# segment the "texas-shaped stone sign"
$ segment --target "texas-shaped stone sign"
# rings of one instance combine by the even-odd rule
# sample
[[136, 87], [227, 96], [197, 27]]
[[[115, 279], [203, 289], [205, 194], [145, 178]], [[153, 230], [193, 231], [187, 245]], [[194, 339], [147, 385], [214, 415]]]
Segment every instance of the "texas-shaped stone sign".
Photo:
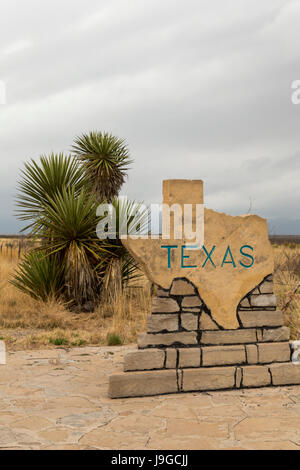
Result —
[[[266, 220], [256, 215], [229, 216], [203, 207], [203, 182], [199, 180], [165, 180], [163, 186], [162, 235], [128, 238], [121, 241], [137, 261], [145, 274], [156, 287], [152, 303], [152, 311], [147, 320], [147, 333], [139, 335], [138, 349], [127, 354], [124, 359], [123, 372], [109, 376], [109, 396], [113, 398], [226, 389], [300, 384], [300, 361], [294, 362], [290, 342], [290, 329], [285, 326], [282, 312], [278, 310], [273, 281], [274, 260]], [[181, 230], [184, 220], [191, 222], [189, 231]], [[181, 208], [177, 214], [169, 209], [174, 206]], [[190, 208], [186, 219], [186, 208]]]
[[[152, 239], [124, 240], [123, 244], [139, 263], [148, 278], [157, 285], [165, 289], [170, 289], [173, 279], [183, 277], [189, 279], [197, 288], [202, 299], [211, 312], [213, 318], [217, 324], [224, 328], [231, 329], [238, 328], [237, 307], [241, 299], [267, 276], [273, 272], [274, 266], [272, 248], [269, 241], [267, 224], [266, 220], [255, 215], [231, 216], [204, 208], [204, 246], [195, 249], [190, 247], [194, 245], [192, 241], [184, 239], [180, 240], [172, 238], [168, 240], [161, 239]], [[183, 213], [185, 204], [203, 204], [203, 182], [199, 180], [165, 180], [163, 184], [163, 203], [169, 206], [181, 204]]]

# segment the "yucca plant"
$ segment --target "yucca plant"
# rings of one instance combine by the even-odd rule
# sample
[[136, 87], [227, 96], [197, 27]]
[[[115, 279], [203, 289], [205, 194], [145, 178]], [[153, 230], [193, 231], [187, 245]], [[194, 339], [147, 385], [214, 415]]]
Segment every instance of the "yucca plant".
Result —
[[71, 155], [57, 154], [52, 153], [48, 156], [42, 155], [38, 163], [33, 160], [25, 164], [25, 168], [21, 174], [21, 178], [18, 184], [18, 194], [16, 199], [17, 209], [16, 213], [19, 219], [25, 221], [30, 222], [22, 231], [30, 229], [32, 233], [39, 233], [43, 228], [43, 220], [45, 216], [45, 209], [50, 203], [51, 198], [60, 193], [67, 188], [73, 188], [75, 197], [78, 195], [83, 187], [87, 187], [88, 183], [84, 170]]
[[97, 267], [102, 257], [108, 254], [109, 244], [105, 248], [96, 235], [96, 228], [97, 224], [100, 219], [96, 214], [97, 203], [94, 195], [89, 193], [84, 187], [76, 197], [75, 189], [63, 189], [60, 194], [56, 194], [53, 198], [49, 198], [49, 203], [44, 207], [45, 217], [43, 223], [43, 230], [44, 238], [42, 242], [42, 246], [45, 251], [51, 255], [57, 254], [65, 268], [65, 274], [66, 294], [69, 300], [73, 299], [76, 305], [82, 305], [87, 302], [94, 303], [99, 295], [99, 277], [97, 273]]
[[81, 163], [87, 175], [99, 202], [107, 201], [110, 202], [114, 197], [118, 196], [120, 189], [125, 181], [126, 173], [132, 160], [130, 158], [128, 148], [124, 140], [105, 132], [96, 132], [94, 131], [76, 138], [72, 150]]
[[[73, 149], [76, 157], [52, 154], [48, 156], [41, 156], [39, 163], [33, 160], [25, 165], [18, 188], [17, 205], [17, 214], [20, 219], [27, 222], [27, 226], [22, 230], [31, 230], [31, 234], [37, 235], [41, 246], [21, 263], [19, 272], [12, 281], [14, 285], [33, 295], [35, 282], [32, 273], [37, 272], [37, 264], [41, 261], [41, 269], [46, 270], [46, 261], [59, 264], [51, 264], [52, 268], [64, 266], [58, 272], [59, 279], [63, 278], [62, 285], [57, 285], [57, 296], [63, 295], [70, 305], [80, 308], [89, 303], [91, 310], [104, 291], [117, 295], [128, 280], [138, 276], [138, 268], [134, 260], [121, 243], [120, 237], [121, 233], [144, 223], [142, 206], [116, 198], [125, 178], [130, 160], [128, 149], [124, 141], [108, 133], [91, 132], [76, 139]], [[112, 202], [116, 210], [118, 225], [116, 239], [99, 240], [96, 233], [96, 227], [101, 218], [97, 216], [97, 204], [105, 201]], [[36, 296], [41, 299], [39, 283], [37, 275], [36, 284]], [[127, 227], [121, 227], [121, 221], [127, 218]], [[50, 283], [52, 291], [56, 287], [56, 283]]]
[[128, 282], [142, 276], [137, 263], [121, 242], [122, 236], [127, 235], [133, 235], [138, 233], [145, 234], [148, 232], [148, 220], [149, 216], [148, 209], [141, 203], [137, 203], [132, 201], [128, 201], [127, 198], [119, 197], [121, 198], [114, 198], [111, 203], [115, 215], [115, 231], [110, 232], [106, 232], [107, 239], [102, 241], [102, 245], [105, 249], [102, 255], [97, 269], [102, 274], [104, 290], [109, 298], [113, 298], [117, 297], [122, 289]]
[[29, 295], [36, 300], [49, 301], [58, 299], [61, 295], [64, 289], [64, 266], [60, 261], [59, 256], [47, 256], [43, 251], [33, 251], [26, 254], [19, 266], [10, 282], [13, 285], [23, 292]]

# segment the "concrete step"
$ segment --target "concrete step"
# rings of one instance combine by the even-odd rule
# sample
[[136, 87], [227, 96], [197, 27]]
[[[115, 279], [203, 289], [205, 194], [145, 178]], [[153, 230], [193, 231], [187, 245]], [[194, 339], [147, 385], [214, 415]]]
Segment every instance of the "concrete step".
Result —
[[263, 387], [285, 385], [296, 385], [300, 384], [300, 367], [299, 363], [286, 362], [284, 363], [278, 363], [259, 365], [227, 366], [221, 367], [205, 367], [181, 369], [167, 369], [152, 371], [126, 372], [112, 375], [109, 379], [109, 396], [112, 398], [119, 398], [157, 395], [175, 393], [232, 389]]

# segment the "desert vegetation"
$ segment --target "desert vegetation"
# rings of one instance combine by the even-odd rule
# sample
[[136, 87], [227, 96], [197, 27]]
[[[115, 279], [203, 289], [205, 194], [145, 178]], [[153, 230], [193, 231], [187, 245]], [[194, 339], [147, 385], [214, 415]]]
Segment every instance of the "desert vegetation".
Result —
[[[18, 264], [20, 245], [20, 239], [10, 239], [0, 239], [0, 245], [3, 249], [0, 253], [0, 338], [6, 341], [9, 350], [32, 349], [47, 347], [65, 347], [89, 345], [110, 345], [131, 343], [136, 341], [137, 334], [145, 329], [146, 316], [150, 313], [151, 286], [147, 280], [143, 277], [133, 281], [123, 289], [122, 293], [117, 298], [104, 301], [95, 308], [94, 312], [88, 313], [74, 313], [61, 300], [52, 298], [45, 301], [34, 298], [18, 289], [9, 282]], [[26, 242], [22, 241], [21, 250], [27, 251], [32, 249], [32, 241], [28, 240], [30, 247], [26, 246]]]
[[[126, 215], [127, 233], [147, 223], [146, 213], [140, 204], [119, 197], [119, 192], [127, 176], [127, 172], [132, 162], [126, 142], [111, 134], [98, 132], [91, 132], [76, 138], [69, 155], [57, 154], [43, 155], [26, 163], [21, 171], [17, 193], [17, 217], [23, 221], [25, 237], [16, 239], [3, 238], [0, 245], [1, 263], [1, 293], [3, 310], [1, 314], [0, 327], [6, 330], [4, 337], [9, 344], [21, 343], [63, 345], [102, 344], [120, 344], [135, 336], [136, 325], [143, 322], [148, 307], [149, 287], [142, 275], [136, 262], [122, 244], [119, 235], [122, 217]], [[114, 236], [98, 238], [96, 228], [105, 215], [98, 215], [99, 203], [109, 203], [115, 208], [116, 222]]]

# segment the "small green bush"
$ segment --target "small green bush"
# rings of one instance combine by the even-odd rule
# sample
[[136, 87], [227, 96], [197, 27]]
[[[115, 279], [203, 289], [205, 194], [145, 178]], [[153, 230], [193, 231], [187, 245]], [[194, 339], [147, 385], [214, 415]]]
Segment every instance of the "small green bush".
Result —
[[49, 342], [52, 344], [56, 345], [57, 346], [66, 345], [68, 344], [68, 340], [66, 338], [58, 337], [56, 338], [50, 338]]
[[120, 337], [119, 335], [112, 333], [107, 335], [107, 344], [110, 346], [120, 345], [124, 343], [123, 342]]

